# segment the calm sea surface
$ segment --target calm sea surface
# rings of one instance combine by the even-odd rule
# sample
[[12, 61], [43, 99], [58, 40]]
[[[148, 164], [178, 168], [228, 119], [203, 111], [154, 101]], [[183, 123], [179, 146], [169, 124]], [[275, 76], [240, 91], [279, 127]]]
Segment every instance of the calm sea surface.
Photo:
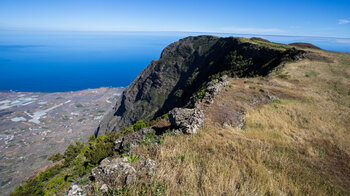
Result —
[[[24, 31], [0, 31], [0, 90], [51, 92], [67, 91], [112, 86], [112, 87], [127, 86], [136, 78], [137, 74], [141, 71], [153, 60], [157, 60], [160, 56], [162, 49], [171, 43], [181, 38], [191, 35], [198, 35], [198, 33], [154, 33], [116, 32], [112, 33], [90, 32], [34, 32]], [[306, 37], [276, 36], [259, 36], [275, 42], [283, 43], [300, 42], [310, 42], [324, 49], [329, 50], [345, 52], [350, 52], [350, 39]], [[214, 34], [220, 36], [237, 36], [250, 37], [258, 35]]]

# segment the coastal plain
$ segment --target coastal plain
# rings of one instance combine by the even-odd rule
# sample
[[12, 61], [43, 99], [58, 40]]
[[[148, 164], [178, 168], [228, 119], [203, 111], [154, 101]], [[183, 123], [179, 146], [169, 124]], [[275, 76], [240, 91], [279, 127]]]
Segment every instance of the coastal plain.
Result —
[[78, 91], [51, 93], [28, 92], [0, 91], [0, 188], [0, 195], [4, 195], [12, 191], [14, 187], [19, 185], [27, 179], [43, 169], [51, 163], [46, 159], [57, 152], [62, 152], [69, 144], [78, 141], [84, 142], [89, 136], [93, 134], [105, 111], [114, 104], [124, 88], [105, 88], [89, 89]]

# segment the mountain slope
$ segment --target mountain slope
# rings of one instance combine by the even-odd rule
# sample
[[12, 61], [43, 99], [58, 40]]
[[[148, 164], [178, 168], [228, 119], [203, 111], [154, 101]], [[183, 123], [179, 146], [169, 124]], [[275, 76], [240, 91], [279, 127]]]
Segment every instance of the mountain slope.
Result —
[[149, 66], [139, 74], [137, 78], [126, 88], [116, 105], [103, 119], [96, 133], [106, 133], [119, 130], [123, 126], [128, 126], [134, 123], [138, 120], [142, 120], [146, 121], [162, 115], [174, 108], [193, 104], [193, 97], [198, 91], [202, 90], [206, 83], [222, 75], [226, 74], [233, 77], [240, 77], [265, 75], [284, 61], [294, 59], [301, 55], [304, 52], [288, 46], [270, 43], [262, 44], [241, 38], [222, 38], [211, 36], [199, 36], [195, 37], [188, 37], [181, 40], [170, 45], [164, 49], [159, 60], [151, 62]]
[[[242, 79], [238, 78], [230, 80], [230, 84], [215, 100], [205, 112], [205, 126], [195, 134], [190, 136], [184, 135], [167, 136], [159, 147], [155, 145], [147, 146], [140, 146], [134, 153], [152, 159], [160, 164], [155, 176], [149, 177], [129, 186], [124, 191], [131, 195], [141, 193], [146, 184], [157, 182], [161, 184], [165, 195], [306, 195], [350, 195], [350, 189], [350, 84], [350, 55], [345, 53], [339, 53], [317, 50], [308, 50], [313, 52], [315, 56], [327, 57], [328, 61], [310, 60], [306, 59], [286, 64], [284, 68], [270, 74], [266, 77], [248, 78]], [[225, 122], [230, 121], [231, 116], [242, 110], [246, 110], [244, 127], [240, 129], [229, 126]], [[151, 186], [147, 188], [149, 194], [156, 193], [157, 189]]]

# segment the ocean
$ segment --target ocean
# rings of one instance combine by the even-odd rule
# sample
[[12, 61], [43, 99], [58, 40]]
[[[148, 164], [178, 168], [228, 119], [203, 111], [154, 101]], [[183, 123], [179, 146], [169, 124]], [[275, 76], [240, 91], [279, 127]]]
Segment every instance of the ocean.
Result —
[[71, 32], [37, 31], [0, 30], [0, 90], [10, 90], [26, 92], [60, 92], [80, 90], [89, 88], [110, 87], [125, 87], [130, 84], [143, 69], [153, 60], [159, 59], [162, 49], [173, 42], [190, 35], [210, 34], [224, 37], [231, 36], [251, 37], [256, 36], [264, 38], [274, 42], [282, 43], [301, 42], [308, 42], [327, 50], [346, 52], [350, 52], [350, 39], [344, 38], [333, 38], [289, 36], [226, 34], [201, 33], [161, 32]]

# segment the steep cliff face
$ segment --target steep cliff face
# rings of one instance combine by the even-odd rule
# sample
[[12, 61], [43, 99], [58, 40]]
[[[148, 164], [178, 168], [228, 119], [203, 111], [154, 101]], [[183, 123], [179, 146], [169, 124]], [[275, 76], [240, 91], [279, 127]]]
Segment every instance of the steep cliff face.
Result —
[[164, 49], [159, 60], [150, 63], [125, 90], [115, 105], [103, 118], [95, 134], [117, 131], [121, 126], [128, 126], [138, 120], [149, 120], [163, 114], [176, 107], [190, 106], [193, 99], [200, 97], [200, 92], [203, 88], [204, 84], [225, 74], [234, 77], [245, 77], [261, 75], [265, 75], [284, 61], [288, 59], [295, 59], [304, 51], [296, 50], [291, 47], [280, 47], [276, 44], [267, 44], [255, 43], [254, 41], [241, 38], [223, 38], [211, 36], [199, 36], [195, 37], [188, 37], [171, 44]]

